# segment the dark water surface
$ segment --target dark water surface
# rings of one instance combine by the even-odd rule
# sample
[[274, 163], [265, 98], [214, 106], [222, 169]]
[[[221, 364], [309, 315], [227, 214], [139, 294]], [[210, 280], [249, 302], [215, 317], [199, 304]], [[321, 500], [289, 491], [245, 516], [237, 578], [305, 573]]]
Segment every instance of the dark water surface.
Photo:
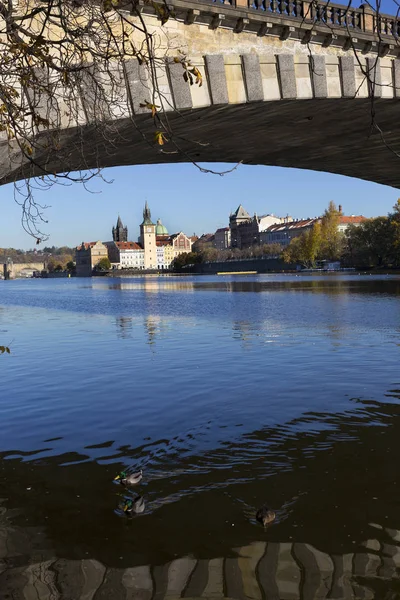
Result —
[[[11, 355], [0, 355], [0, 599], [27, 600], [154, 600], [195, 597], [270, 600], [371, 598], [390, 600], [400, 599], [400, 278], [355, 276], [317, 277], [273, 276], [242, 277], [91, 279], [0, 281], [0, 343], [11, 346]], [[146, 513], [130, 520], [117, 510], [127, 491], [111, 481], [117, 472], [130, 465], [143, 467], [144, 479], [136, 490], [146, 498]], [[277, 522], [266, 530], [254, 520], [255, 510], [265, 502], [277, 511]]]

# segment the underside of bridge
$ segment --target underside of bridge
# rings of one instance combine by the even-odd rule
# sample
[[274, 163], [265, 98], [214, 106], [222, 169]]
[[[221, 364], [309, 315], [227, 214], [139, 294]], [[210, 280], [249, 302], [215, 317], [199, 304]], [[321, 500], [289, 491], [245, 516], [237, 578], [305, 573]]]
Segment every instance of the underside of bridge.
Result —
[[[149, 116], [136, 115], [134, 124], [129, 118], [112, 123], [112, 130], [105, 137], [94, 126], [64, 130], [63, 153], [69, 151], [68, 164], [77, 170], [86, 168], [149, 164], [187, 162], [191, 159], [200, 162], [219, 162], [301, 168], [350, 176], [400, 188], [400, 124], [398, 118], [398, 99], [376, 99], [374, 103], [376, 122], [384, 134], [371, 127], [371, 99], [334, 99], [284, 100], [193, 109], [168, 115], [178, 143], [183, 151], [176, 150], [171, 142], [162, 147], [143, 142], [143, 132], [152, 140], [155, 125]], [[60, 158], [44, 155], [34, 157], [39, 164], [46, 164], [47, 171], [61, 173], [65, 168]], [[21, 170], [3, 172], [2, 184], [20, 179], [25, 175], [42, 175], [41, 169], [30, 166], [24, 174]], [[0, 165], [8, 163], [8, 147], [0, 147]]]

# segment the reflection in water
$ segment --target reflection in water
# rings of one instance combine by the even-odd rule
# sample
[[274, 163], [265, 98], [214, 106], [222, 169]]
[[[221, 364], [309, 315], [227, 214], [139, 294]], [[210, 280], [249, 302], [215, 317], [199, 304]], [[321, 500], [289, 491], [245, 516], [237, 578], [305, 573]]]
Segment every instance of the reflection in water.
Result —
[[[254, 431], [211, 451], [192, 454], [189, 448], [200, 432], [190, 431], [179, 439], [163, 440], [138, 448], [119, 448], [112, 441], [86, 449], [90, 451], [103, 450], [96, 462], [84, 456], [56, 456], [22, 462], [15, 452], [2, 454], [0, 478], [7, 483], [7, 499], [0, 503], [0, 598], [80, 599], [93, 598], [218, 598], [296, 600], [335, 598], [396, 599], [400, 561], [400, 538], [397, 491], [398, 440], [400, 433], [400, 405], [354, 401], [354, 411], [343, 416], [310, 413], [285, 425]], [[117, 468], [132, 464], [143, 464], [145, 477], [141, 492], [147, 497], [145, 514], [130, 521], [116, 518], [114, 508], [128, 493], [110, 482]], [[265, 530], [250, 519], [244, 507], [257, 506], [267, 497], [278, 513], [277, 523]], [[381, 522], [383, 502], [385, 515]]]
[[[388, 600], [399, 598], [396, 593], [382, 594], [382, 585], [377, 585], [397, 576], [397, 572], [400, 567], [400, 547], [390, 535], [400, 536], [400, 531], [386, 530], [386, 538], [389, 543], [382, 543], [377, 539], [372, 539], [367, 542], [374, 546], [374, 553], [363, 552], [338, 556], [326, 554], [308, 544], [298, 543], [271, 543], [263, 541], [254, 542], [247, 546], [234, 549], [230, 558], [196, 559], [192, 557], [183, 557], [161, 566], [144, 565], [125, 568], [109, 568], [95, 559], [67, 560], [52, 558], [35, 562], [26, 567], [3, 567], [0, 577], [1, 587], [0, 598], [12, 598], [15, 591], [19, 591], [18, 598], [48, 600], [62, 599], [115, 598], [121, 599], [184, 598], [242, 598], [280, 600], [308, 600], [330, 598], [346, 600], [357, 598]], [[9, 528], [1, 532], [7, 543], [13, 545], [16, 531]]]
[[133, 326], [131, 317], [116, 317], [117, 334], [119, 338], [125, 339], [130, 338], [132, 333], [132, 328]]
[[[1, 359], [0, 424], [0, 600], [156, 600], [164, 598], [311, 599], [327, 598], [392, 600], [400, 598], [400, 515], [399, 510], [400, 414], [398, 278], [326, 277], [322, 278], [273, 276], [245, 278], [139, 278], [130, 280], [57, 280], [1, 282], [0, 326], [15, 343], [11, 355]], [[144, 478], [131, 492], [112, 483], [116, 473], [128, 467], [143, 468]], [[116, 509], [126, 496], [143, 495], [146, 511], [131, 519], [119, 517]], [[265, 530], [255, 519], [256, 510], [265, 503], [277, 513], [276, 521]]]
[[155, 316], [147, 316], [144, 321], [144, 327], [146, 331], [147, 335], [147, 342], [151, 347], [155, 343], [156, 337], [160, 330], [161, 317]]
[[233, 293], [242, 292], [254, 293], [287, 291], [296, 292], [314, 292], [332, 295], [342, 295], [342, 301], [346, 302], [346, 296], [359, 293], [400, 295], [400, 279], [390, 276], [374, 278], [366, 276], [358, 278], [338, 275], [326, 276], [286, 275], [276, 275], [248, 277], [239, 278], [235, 276], [229, 276], [210, 278], [198, 277], [192, 280], [182, 277], [166, 277], [162, 278], [142, 277], [126, 282], [122, 280], [96, 283], [96, 289], [129, 290], [133, 291], [142, 290], [152, 293], [177, 292], [212, 291]]
[[134, 282], [128, 282], [120, 281], [106, 285], [97, 286], [101, 289], [108, 289], [126, 291], [135, 291], [142, 290], [148, 293], [158, 293], [166, 291], [171, 292], [182, 292], [180, 291], [190, 292], [194, 292], [194, 282], [189, 280], [173, 278], [163, 278], [149, 276], [143, 277]]

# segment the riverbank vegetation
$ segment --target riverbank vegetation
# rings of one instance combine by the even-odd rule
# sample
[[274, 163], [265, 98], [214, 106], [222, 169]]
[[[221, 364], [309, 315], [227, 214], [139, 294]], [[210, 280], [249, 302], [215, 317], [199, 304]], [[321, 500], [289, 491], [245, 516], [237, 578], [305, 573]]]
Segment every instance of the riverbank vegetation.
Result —
[[304, 268], [316, 268], [326, 262], [340, 262], [341, 266], [366, 269], [383, 268], [400, 269], [400, 198], [388, 215], [368, 219], [356, 225], [348, 225], [344, 232], [339, 227], [341, 214], [334, 203], [330, 202], [320, 220], [301, 234], [293, 238], [286, 247], [276, 243], [272, 244], [254, 245], [244, 249], [234, 249], [219, 250], [213, 247], [211, 243], [203, 244], [199, 250], [178, 256], [174, 262], [174, 270], [181, 271], [192, 265], [208, 262], [221, 262], [244, 259], [265, 258], [281, 258], [285, 264], [297, 264]]
[[282, 252], [282, 256], [285, 262], [297, 263], [307, 268], [312, 268], [322, 261], [339, 261], [343, 267], [366, 268], [389, 268], [398, 269], [400, 265], [400, 200], [398, 200], [393, 209], [388, 215], [368, 219], [357, 225], [349, 225], [344, 232], [339, 231], [338, 227], [340, 216], [334, 203], [330, 203], [322, 218], [320, 223], [316, 223], [311, 229], [293, 240]]

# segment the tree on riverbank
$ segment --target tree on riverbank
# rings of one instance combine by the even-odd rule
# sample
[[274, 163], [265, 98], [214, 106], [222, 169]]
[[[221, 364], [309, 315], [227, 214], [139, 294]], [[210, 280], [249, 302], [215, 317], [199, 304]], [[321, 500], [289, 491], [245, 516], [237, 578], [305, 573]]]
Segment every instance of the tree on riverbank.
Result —
[[286, 263], [296, 263], [300, 264], [306, 268], [315, 268], [318, 260], [339, 260], [343, 251], [344, 240], [343, 235], [338, 228], [341, 214], [337, 208], [334, 202], [331, 201], [320, 220], [313, 224], [313, 226], [300, 235], [292, 239], [287, 247], [283, 250], [282, 257]]
[[342, 257], [345, 263], [349, 266], [356, 266], [362, 268], [379, 268], [383, 267], [400, 268], [400, 201], [399, 199], [393, 208], [393, 212], [389, 213], [387, 217], [380, 217], [369, 219], [358, 226], [349, 226], [345, 233], [345, 245], [343, 251]]
[[111, 263], [108, 257], [104, 257], [96, 264], [95, 269], [97, 271], [106, 271], [110, 269], [111, 267]]
[[289, 245], [283, 250], [282, 255], [283, 260], [287, 263], [297, 263], [306, 268], [314, 268], [321, 252], [322, 242], [322, 229], [321, 224], [317, 222], [310, 229], [299, 236], [292, 239]]

